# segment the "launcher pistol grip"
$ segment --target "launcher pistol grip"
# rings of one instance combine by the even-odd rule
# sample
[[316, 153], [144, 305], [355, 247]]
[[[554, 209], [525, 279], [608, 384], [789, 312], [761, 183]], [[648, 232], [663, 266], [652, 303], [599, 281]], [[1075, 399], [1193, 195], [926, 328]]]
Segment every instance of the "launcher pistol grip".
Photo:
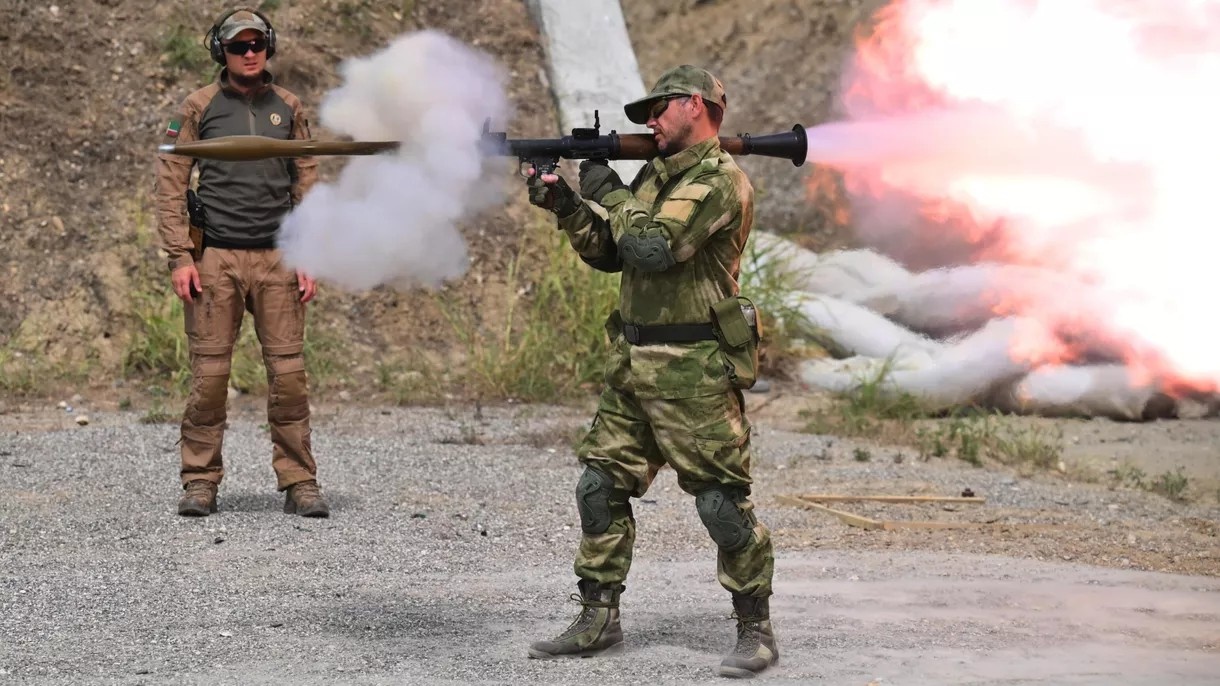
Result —
[[536, 170], [536, 174], [540, 176], [544, 174], [554, 174], [559, 164], [559, 157], [523, 157], [519, 159], [519, 171], [522, 176], [528, 177], [527, 169], [532, 168]]

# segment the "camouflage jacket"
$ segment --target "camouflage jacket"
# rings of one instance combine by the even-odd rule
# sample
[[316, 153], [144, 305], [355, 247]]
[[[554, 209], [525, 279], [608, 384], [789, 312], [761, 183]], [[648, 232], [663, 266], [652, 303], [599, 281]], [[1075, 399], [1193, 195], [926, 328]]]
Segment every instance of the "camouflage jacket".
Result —
[[[624, 322], [641, 325], [710, 322], [710, 305], [737, 294], [740, 260], [753, 222], [753, 189], [746, 175], [713, 137], [667, 158], [654, 158], [625, 189], [608, 194], [599, 206], [588, 202], [558, 223], [581, 258], [595, 268], [610, 272], [621, 271], [619, 312]], [[690, 343], [632, 346], [619, 335], [612, 336], [613, 355], [607, 370], [606, 383], [644, 398], [682, 398], [713, 394], [731, 388], [716, 341], [703, 341]], [[662, 272], [643, 272], [619, 259], [616, 240], [627, 233], [659, 232], [666, 238], [676, 264]]]

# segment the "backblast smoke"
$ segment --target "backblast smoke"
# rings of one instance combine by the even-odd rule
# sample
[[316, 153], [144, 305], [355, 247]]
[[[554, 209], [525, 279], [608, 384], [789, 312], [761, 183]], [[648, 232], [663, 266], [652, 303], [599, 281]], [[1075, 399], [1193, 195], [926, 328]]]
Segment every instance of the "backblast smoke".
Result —
[[1137, 377], [1193, 389], [1214, 390], [1220, 381], [1220, 362], [1215, 354], [1214, 296], [1207, 284], [1220, 252], [1220, 233], [1215, 226], [1213, 165], [1220, 156], [1220, 112], [1220, 0], [897, 0], [881, 11], [860, 40], [843, 89], [844, 121], [808, 129], [810, 161], [839, 169], [853, 202], [853, 222], [867, 242], [908, 262], [930, 267], [972, 262], [1000, 262], [1052, 269], [1067, 287], [1006, 294], [990, 303], [997, 315], [1030, 316], [1059, 334], [1057, 339], [1011, 340], [1007, 353], [1050, 363], [1072, 361], [1081, 340], [1100, 339], [1121, 347], [1120, 358]]

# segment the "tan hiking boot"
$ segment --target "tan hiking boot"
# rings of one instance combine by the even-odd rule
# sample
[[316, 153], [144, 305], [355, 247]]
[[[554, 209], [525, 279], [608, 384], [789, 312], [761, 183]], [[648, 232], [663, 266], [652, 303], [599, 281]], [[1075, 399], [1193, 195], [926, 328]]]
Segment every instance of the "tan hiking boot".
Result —
[[330, 512], [328, 504], [318, 484], [314, 479], [292, 485], [287, 489], [284, 507], [284, 513], [291, 514], [298, 514], [304, 517], [329, 517]]
[[203, 517], [216, 512], [217, 508], [216, 498], [217, 494], [217, 484], [206, 480], [199, 479], [188, 482], [184, 488], [184, 492], [178, 503], [178, 515], [183, 516], [194, 516]]
[[619, 612], [619, 599], [624, 585], [602, 585], [582, 580], [577, 583], [581, 594], [574, 594], [570, 597], [583, 605], [581, 612], [565, 631], [554, 639], [534, 642], [528, 649], [529, 658], [546, 659], [565, 657], [589, 657], [621, 650], [623, 643]]
[[769, 605], [768, 598], [757, 598], [733, 595], [734, 612], [733, 616], [737, 621], [737, 642], [733, 651], [723, 659], [718, 671], [721, 676], [733, 678], [752, 678], [773, 665], [778, 664], [779, 656], [778, 646], [769, 617]]

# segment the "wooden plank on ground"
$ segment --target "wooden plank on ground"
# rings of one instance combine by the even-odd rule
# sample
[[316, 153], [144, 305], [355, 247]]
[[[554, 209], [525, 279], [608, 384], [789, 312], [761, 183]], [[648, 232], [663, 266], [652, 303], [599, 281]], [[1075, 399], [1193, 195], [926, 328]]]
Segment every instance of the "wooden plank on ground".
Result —
[[815, 502], [838, 502], [869, 501], [895, 503], [963, 503], [981, 504], [985, 502], [985, 498], [981, 497], [924, 496], [870, 495], [828, 494], [803, 494], [797, 497], [805, 500]]
[[820, 505], [792, 496], [781, 495], [777, 498], [782, 502], [809, 510], [821, 512], [834, 516], [847, 525], [870, 530], [883, 528], [881, 522], [869, 518]]

